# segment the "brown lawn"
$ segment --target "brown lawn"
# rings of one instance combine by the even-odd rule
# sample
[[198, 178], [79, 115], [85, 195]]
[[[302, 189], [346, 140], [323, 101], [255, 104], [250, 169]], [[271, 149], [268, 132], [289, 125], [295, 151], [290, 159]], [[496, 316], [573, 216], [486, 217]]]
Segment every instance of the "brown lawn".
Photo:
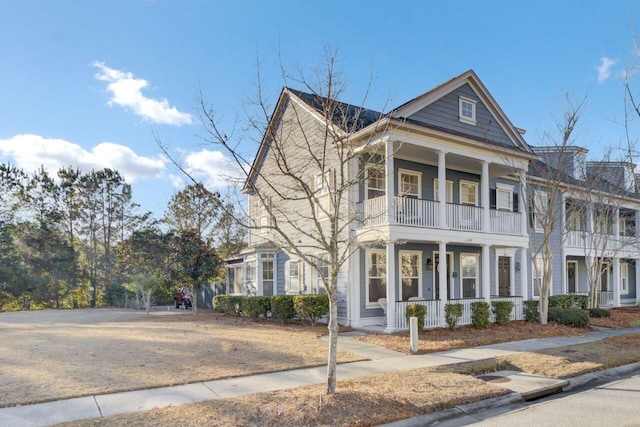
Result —
[[535, 353], [522, 353], [484, 361], [392, 373], [339, 382], [336, 395], [328, 397], [322, 395], [323, 386], [313, 386], [213, 401], [98, 419], [79, 421], [63, 424], [68, 427], [103, 426], [154, 426], [158, 425], [211, 426], [245, 425], [260, 426], [276, 425], [289, 426], [371, 426], [441, 410], [506, 393], [498, 384], [484, 383], [471, 376], [506, 369], [563, 378], [633, 362], [640, 361], [640, 334], [632, 334], [598, 342], [551, 349]]
[[[153, 312], [148, 316], [138, 311], [111, 309], [88, 309], [84, 310], [54, 310], [8, 313], [0, 313], [0, 331], [3, 338], [0, 343], [0, 407], [94, 394], [155, 387], [312, 366], [325, 365], [327, 346], [316, 338], [327, 331], [326, 326], [280, 325], [274, 322], [253, 322], [248, 319], [205, 313], [194, 316], [189, 312], [171, 310]], [[364, 359], [360, 356], [341, 350], [338, 355], [339, 363]]]

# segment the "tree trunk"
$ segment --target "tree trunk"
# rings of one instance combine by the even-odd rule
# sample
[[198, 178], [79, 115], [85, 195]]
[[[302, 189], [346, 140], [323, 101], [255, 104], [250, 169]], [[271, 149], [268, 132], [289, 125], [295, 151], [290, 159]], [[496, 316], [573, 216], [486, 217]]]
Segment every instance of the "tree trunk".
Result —
[[[327, 386], [326, 393], [331, 394], [335, 393], [337, 378], [337, 354], [338, 332], [337, 309], [338, 298], [336, 290], [329, 294], [330, 304], [330, 315], [328, 328], [329, 330], [329, 350], [327, 370]], [[337, 288], [334, 283], [333, 288]]]
[[198, 292], [194, 287], [194, 291], [191, 296], [192, 308], [192, 312], [194, 316], [197, 314], [197, 305], [198, 295], [197, 297]]
[[540, 323], [545, 326], [548, 322], [548, 297], [545, 293], [544, 295], [541, 294], [539, 303], [540, 305]]

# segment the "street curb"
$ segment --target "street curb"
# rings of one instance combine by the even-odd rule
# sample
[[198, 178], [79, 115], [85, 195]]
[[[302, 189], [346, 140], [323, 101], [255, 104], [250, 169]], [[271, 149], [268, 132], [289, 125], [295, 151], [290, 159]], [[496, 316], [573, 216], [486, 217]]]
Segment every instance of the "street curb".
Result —
[[[523, 393], [513, 392], [509, 394], [456, 406], [450, 409], [440, 411], [380, 425], [384, 427], [416, 427], [429, 425], [470, 415], [490, 409], [493, 409], [513, 404], [526, 402]], [[640, 372], [640, 362], [635, 362], [630, 364], [595, 372], [585, 374], [572, 378], [568, 379], [568, 383], [559, 394], [564, 393], [593, 381], [603, 379], [611, 379], [638, 371]]]

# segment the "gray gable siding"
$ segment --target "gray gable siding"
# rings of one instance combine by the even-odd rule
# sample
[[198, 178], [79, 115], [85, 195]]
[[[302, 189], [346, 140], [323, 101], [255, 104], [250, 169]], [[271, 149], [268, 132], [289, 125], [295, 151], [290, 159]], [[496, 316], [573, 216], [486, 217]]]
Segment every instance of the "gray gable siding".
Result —
[[[467, 135], [484, 142], [491, 142], [513, 147], [515, 145], [496, 120], [489, 110], [481, 101], [469, 84], [466, 84], [451, 92], [419, 111], [407, 118], [428, 125], [450, 130], [459, 133]], [[476, 125], [467, 124], [459, 121], [459, 97], [461, 96], [476, 101]]]

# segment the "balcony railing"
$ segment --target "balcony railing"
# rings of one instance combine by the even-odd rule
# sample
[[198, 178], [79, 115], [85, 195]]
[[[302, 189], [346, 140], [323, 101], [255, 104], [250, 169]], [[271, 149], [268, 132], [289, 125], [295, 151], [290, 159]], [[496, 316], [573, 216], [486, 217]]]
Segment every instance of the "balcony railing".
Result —
[[[500, 234], [511, 234], [518, 235], [522, 233], [521, 213], [491, 209], [490, 214], [490, 224], [487, 230], [483, 223], [483, 208], [470, 205], [466, 205], [447, 203], [446, 208], [446, 225], [449, 229], [466, 231], [489, 232]], [[440, 228], [440, 219], [439, 202], [435, 201], [399, 196], [395, 196], [391, 219], [391, 224], [432, 228]], [[359, 221], [362, 227], [373, 227], [389, 223], [389, 212], [386, 206], [386, 196], [382, 196], [366, 200], [357, 205]]]
[[585, 231], [573, 230], [567, 231], [565, 245], [569, 247], [586, 248], [596, 248], [608, 250], [629, 250], [639, 245], [636, 236], [617, 236], [613, 234], [593, 233]]

